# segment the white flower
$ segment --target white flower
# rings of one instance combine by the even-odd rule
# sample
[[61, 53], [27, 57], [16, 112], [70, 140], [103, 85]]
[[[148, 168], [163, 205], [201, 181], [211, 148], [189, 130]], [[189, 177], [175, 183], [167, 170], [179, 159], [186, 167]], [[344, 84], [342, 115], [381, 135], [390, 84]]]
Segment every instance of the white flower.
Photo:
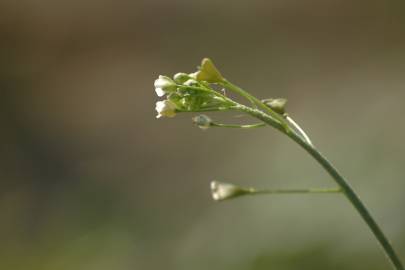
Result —
[[156, 91], [157, 96], [161, 97], [165, 95], [165, 92], [160, 88], [155, 88], [155, 93]]
[[176, 113], [176, 106], [172, 101], [168, 100], [163, 100], [165, 101], [160, 101], [156, 102], [156, 110], [158, 114], [155, 118], [159, 118], [163, 116], [166, 117], [174, 117]]
[[225, 183], [216, 181], [212, 181], [210, 186], [213, 199], [216, 201], [219, 201], [228, 199], [243, 195], [249, 193], [249, 191], [229, 183]]
[[156, 94], [160, 97], [164, 95], [169, 92], [173, 92], [175, 91], [177, 86], [175, 82], [171, 79], [168, 77], [160, 75], [158, 79], [155, 80], [154, 85]]

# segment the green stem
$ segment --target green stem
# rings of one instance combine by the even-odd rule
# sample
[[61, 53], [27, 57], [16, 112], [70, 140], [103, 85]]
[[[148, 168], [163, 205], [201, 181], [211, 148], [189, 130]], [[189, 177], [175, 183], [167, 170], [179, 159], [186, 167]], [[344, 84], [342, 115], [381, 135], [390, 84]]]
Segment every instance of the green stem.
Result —
[[290, 129], [289, 128], [285, 121], [285, 119], [279, 114], [263, 103], [262, 101], [251, 95], [246, 91], [239, 87], [231, 83], [225, 79], [223, 79], [223, 80], [220, 84], [224, 87], [238, 94], [239, 94], [258, 106], [264, 112], [269, 114], [274, 120], [275, 121], [277, 121], [280, 126], [278, 129], [282, 128], [284, 133], [285, 132]]
[[253, 189], [248, 189], [250, 195], [263, 194], [301, 194], [318, 193], [322, 194], [329, 193], [340, 193], [343, 191], [339, 188], [327, 189], [314, 188], [308, 189], [270, 189], [258, 190], [251, 188]]
[[285, 118], [301, 136], [308, 144], [313, 145], [310, 139], [303, 129], [289, 116], [287, 115]]
[[282, 132], [282, 133], [286, 133], [290, 129], [287, 125], [287, 129], [278, 121], [274, 119], [262, 111], [260, 110], [251, 108], [242, 104], [237, 104], [231, 108], [232, 110], [239, 111], [249, 114], [254, 117], [259, 119], [260, 120]]
[[176, 112], [181, 113], [191, 113], [208, 112], [213, 112], [229, 110], [229, 108], [224, 108], [218, 107], [216, 108], [206, 108], [195, 110], [188, 110], [176, 109]]
[[224, 95], [208, 87], [204, 84], [203, 87], [193, 86], [177, 85], [177, 86], [179, 89], [190, 90], [198, 91], [207, 93], [212, 94], [231, 104], [236, 104], [235, 102], [228, 98]]
[[305, 149], [314, 159], [318, 161], [321, 166], [330, 174], [335, 181], [341, 188], [343, 192], [354, 207], [358, 212], [369, 227], [372, 232], [379, 242], [386, 254], [386, 255], [393, 265], [394, 269], [401, 270], [405, 270], [400, 260], [393, 247], [385, 235], [364, 204], [354, 190], [347, 181], [327, 159], [314, 147], [310, 145], [303, 141], [301, 137], [298, 136], [294, 133], [287, 134], [287, 135]]
[[[326, 170], [335, 181], [350, 202], [358, 212], [370, 229], [380, 244], [389, 260], [396, 270], [405, 270], [397, 254], [385, 235], [364, 204], [356, 193], [347, 181], [327, 159], [313, 146], [309, 144], [300, 136], [296, 133], [290, 130], [284, 133], [303, 148]], [[274, 127], [274, 120], [269, 116], [257, 110], [252, 109], [242, 105], [239, 109], [265, 122]]]
[[191, 113], [208, 112], [214, 112], [232, 110], [240, 110], [239, 107], [240, 106], [229, 105], [229, 107], [223, 106], [225, 107], [214, 107], [202, 108], [194, 110], [180, 109], [176, 109], [176, 112], [181, 113]]
[[257, 128], [267, 126], [265, 123], [247, 124], [243, 125], [231, 124], [226, 124], [216, 123], [212, 122], [211, 125], [213, 127], [234, 128], [239, 128], [246, 129]]

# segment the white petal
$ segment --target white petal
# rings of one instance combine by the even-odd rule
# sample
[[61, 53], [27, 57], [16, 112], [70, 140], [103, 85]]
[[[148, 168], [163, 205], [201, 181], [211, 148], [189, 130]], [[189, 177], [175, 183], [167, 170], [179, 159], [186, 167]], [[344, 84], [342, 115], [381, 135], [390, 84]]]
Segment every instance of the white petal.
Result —
[[217, 181], [212, 181], [210, 184], [211, 191], [212, 189], [213, 191], [217, 189], [218, 183]]
[[169, 100], [163, 100], [165, 101], [160, 101], [156, 102], [156, 108], [155, 108], [158, 114], [158, 118], [162, 116], [167, 117], [174, 117], [176, 113], [175, 111], [176, 107], [174, 103]]
[[158, 113], [160, 113], [163, 109], [165, 106], [165, 102], [163, 101], [158, 101], [157, 103], [156, 101], [156, 106], [155, 108]]
[[164, 83], [164, 81], [161, 77], [160, 75], [158, 80], [157, 78], [154, 83], [155, 88], [160, 88]]
[[164, 89], [159, 88], [155, 88], [155, 93], [156, 91], [157, 96], [161, 97], [165, 95], [165, 91], [162, 90]]

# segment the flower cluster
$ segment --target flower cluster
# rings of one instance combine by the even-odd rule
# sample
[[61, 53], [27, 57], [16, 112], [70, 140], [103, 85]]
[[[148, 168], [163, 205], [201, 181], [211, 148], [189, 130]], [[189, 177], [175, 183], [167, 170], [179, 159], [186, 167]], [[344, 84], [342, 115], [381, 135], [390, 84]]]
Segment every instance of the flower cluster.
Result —
[[210, 87], [210, 84], [219, 82], [225, 80], [209, 58], [207, 58], [202, 61], [202, 65], [197, 72], [189, 74], [183, 73], [178, 73], [173, 76], [173, 79], [169, 77], [161, 75], [155, 81], [154, 85], [157, 96], [162, 97], [166, 96], [165, 100], [156, 102], [157, 118], [164, 117], [174, 117], [179, 112], [198, 112], [207, 111], [226, 110], [230, 105], [229, 100], [225, 97]]
[[[206, 58], [197, 72], [189, 74], [179, 73], [170, 78], [166, 76], [160, 76], [154, 83], [156, 94], [167, 99], [156, 102], [157, 118], [164, 117], [173, 117], [179, 112], [199, 112], [232, 110], [244, 113], [258, 119], [259, 123], [241, 125], [237, 124], [225, 124], [213, 122], [207, 115], [200, 115], [193, 118], [193, 122], [201, 129], [206, 129], [213, 127], [241, 128], [246, 129], [268, 126], [272, 126], [290, 138], [304, 149], [325, 169], [338, 185], [338, 188], [326, 189], [322, 188], [296, 189], [259, 189], [247, 187], [242, 187], [229, 183], [213, 181], [210, 186], [212, 197], [215, 201], [222, 201], [246, 195], [275, 194], [343, 193], [355, 208], [367, 224], [383, 248], [387, 256], [396, 270], [405, 270], [394, 249], [365, 206], [346, 180], [335, 168], [314, 146], [304, 131], [286, 112], [286, 99], [281, 98], [260, 100], [248, 92], [226, 80], [214, 65], [211, 60]], [[211, 83], [243, 98], [245, 102], [249, 101], [249, 106], [236, 102], [212, 88]]]
[[[158, 79], [154, 81], [156, 82], [154, 83], [155, 89], [155, 91], [158, 97], [162, 97], [167, 94], [169, 96], [176, 92], [177, 88], [177, 84], [171, 79], [169, 77], [160, 75]], [[169, 99], [167, 99], [162, 101], [158, 101], [156, 104], [156, 110], [158, 114], [156, 117], [159, 118], [163, 116], [166, 117], [174, 117], [176, 113], [176, 104], [172, 101]]]

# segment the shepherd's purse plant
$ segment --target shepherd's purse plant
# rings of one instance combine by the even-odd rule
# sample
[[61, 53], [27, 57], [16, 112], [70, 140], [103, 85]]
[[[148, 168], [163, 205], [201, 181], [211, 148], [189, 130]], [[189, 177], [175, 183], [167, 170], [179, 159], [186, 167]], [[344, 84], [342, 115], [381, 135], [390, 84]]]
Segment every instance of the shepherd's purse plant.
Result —
[[[300, 146], [322, 166], [337, 184], [337, 188], [327, 189], [260, 189], [240, 187], [233, 184], [215, 181], [211, 182], [211, 192], [214, 200], [220, 201], [247, 195], [270, 194], [311, 193], [341, 193], [347, 198], [363, 219], [380, 244], [389, 261], [391, 262], [393, 269], [404, 270], [403, 265], [393, 247], [364, 204], [348, 182], [315, 146], [304, 131], [285, 111], [286, 100], [278, 98], [274, 99], [259, 99], [225, 79], [210, 59], [205, 58], [196, 72], [192, 73], [177, 73], [171, 78], [167, 76], [160, 76], [154, 83], [156, 94], [160, 97], [165, 97], [165, 99], [156, 103], [157, 118], [164, 117], [173, 117], [179, 113], [190, 112], [194, 113], [228, 111], [232, 111], [249, 115], [259, 120], [255, 123], [241, 125], [217, 123], [204, 114], [193, 117], [193, 122], [202, 129], [215, 128], [231, 128], [250, 129], [271, 126], [287, 136]], [[226, 93], [232, 93], [240, 96], [246, 100], [246, 105], [236, 101]]]

